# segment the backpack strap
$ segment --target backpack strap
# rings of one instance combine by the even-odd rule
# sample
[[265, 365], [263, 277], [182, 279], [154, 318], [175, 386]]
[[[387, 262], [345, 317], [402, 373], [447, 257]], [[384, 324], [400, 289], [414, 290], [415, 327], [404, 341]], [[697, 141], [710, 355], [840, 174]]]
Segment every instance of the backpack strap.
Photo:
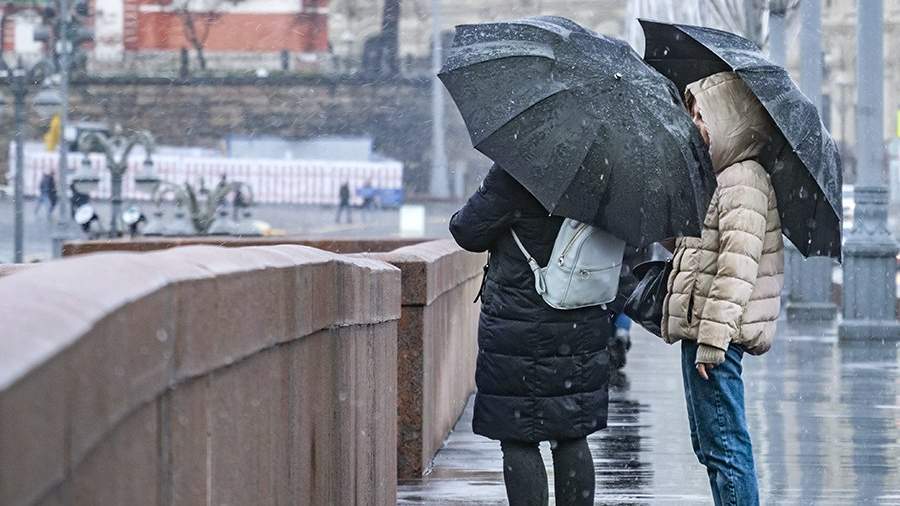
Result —
[[537, 262], [527, 250], [514, 230], [515, 229], [510, 228], [512, 236], [518, 247], [525, 257], [535, 277], [535, 288], [539, 295], [546, 293], [546, 288], [543, 275], [541, 268]]

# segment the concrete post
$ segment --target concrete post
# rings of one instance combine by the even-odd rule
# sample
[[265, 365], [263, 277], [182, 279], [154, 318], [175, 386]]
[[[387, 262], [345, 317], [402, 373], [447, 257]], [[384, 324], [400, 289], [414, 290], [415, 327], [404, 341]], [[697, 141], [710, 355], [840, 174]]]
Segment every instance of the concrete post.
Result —
[[443, 65], [443, 55], [441, 35], [441, 0], [432, 0], [432, 123], [432, 166], [429, 189], [431, 196], [435, 198], [446, 199], [450, 197], [450, 192], [445, 145], [445, 125], [444, 114], [445, 110], [444, 97], [444, 91], [437, 75]]
[[8, 73], [14, 97], [15, 158], [14, 201], [14, 250], [13, 263], [20, 263], [24, 261], [24, 138], [25, 121], [24, 116], [26, 91], [25, 72], [20, 63], [15, 69]]
[[[825, 257], [804, 258], [791, 244], [786, 244], [786, 274], [788, 278], [789, 290], [786, 308], [787, 316], [790, 321], [808, 322], [831, 321], [836, 317], [837, 307], [832, 301], [832, 278], [833, 260]], [[821, 0], [801, 0], [800, 6], [801, 32], [801, 89], [821, 112], [823, 70], [822, 65], [821, 24]]]
[[124, 168], [127, 168], [128, 159], [123, 159], [122, 162], [124, 166], [120, 171], [118, 166], [111, 169], [111, 209], [110, 232], [110, 237], [113, 238], [119, 237], [119, 233], [120, 229], [119, 224], [121, 218], [123, 198], [122, 197], [122, 191]]
[[785, 29], [785, 25], [786, 9], [782, 2], [772, 1], [770, 7], [768, 20], [769, 26], [769, 58], [775, 64], [784, 67], [786, 62]]
[[855, 206], [853, 227], [844, 244], [843, 320], [839, 327], [839, 338], [844, 339], [900, 339], [900, 324], [897, 320], [896, 303], [897, 245], [887, 228], [889, 193], [883, 173], [884, 152], [883, 109], [884, 64], [883, 49], [883, 0], [858, 0], [857, 124], [857, 144], [858, 158], [857, 183], [854, 189]]
[[[775, 64], [785, 68], [786, 62], [785, 29], [786, 5], [782, 0], [771, 0], [769, 4], [768, 25], [769, 33], [768, 37], [769, 43], [768, 51], [770, 60]], [[785, 276], [785, 281], [781, 295], [782, 305], [786, 307], [788, 294], [790, 293], [790, 276]], [[791, 259], [787, 256], [786, 261]], [[786, 239], [785, 244], [789, 244]]]

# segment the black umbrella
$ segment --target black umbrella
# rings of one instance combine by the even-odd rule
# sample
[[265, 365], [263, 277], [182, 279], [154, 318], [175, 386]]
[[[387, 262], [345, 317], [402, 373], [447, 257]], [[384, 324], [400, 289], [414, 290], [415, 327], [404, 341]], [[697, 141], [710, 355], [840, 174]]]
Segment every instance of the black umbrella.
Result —
[[636, 247], [676, 235], [697, 235], [715, 185], [708, 154], [673, 85], [645, 63], [625, 42], [593, 33], [562, 17], [538, 17], [519, 21], [458, 26], [448, 60], [439, 75], [458, 106], [475, 147], [505, 169], [524, 186], [552, 213], [601, 226]]
[[709, 28], [661, 23], [641, 20], [646, 39], [645, 61], [673, 80], [682, 91], [690, 83], [721, 71], [732, 71], [738, 74], [763, 105], [786, 140], [781, 151], [773, 154], [767, 166], [776, 191], [783, 232], [806, 257], [812, 255], [841, 258], [842, 207], [842, 173], [840, 156], [836, 145], [822, 122], [815, 106], [798, 88], [784, 69], [770, 62], [753, 42], [731, 33]]

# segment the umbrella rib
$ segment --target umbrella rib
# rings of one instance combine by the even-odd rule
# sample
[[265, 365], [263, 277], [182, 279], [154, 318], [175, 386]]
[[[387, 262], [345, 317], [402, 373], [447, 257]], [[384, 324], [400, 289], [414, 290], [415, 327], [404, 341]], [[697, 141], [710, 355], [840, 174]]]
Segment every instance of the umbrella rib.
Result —
[[490, 133], [486, 133], [474, 143], [474, 146], [477, 150], [481, 144], [507, 125], [515, 121], [521, 116], [546, 101], [562, 93], [571, 91], [570, 88], [564, 86], [563, 88], [529, 105], [511, 117]]

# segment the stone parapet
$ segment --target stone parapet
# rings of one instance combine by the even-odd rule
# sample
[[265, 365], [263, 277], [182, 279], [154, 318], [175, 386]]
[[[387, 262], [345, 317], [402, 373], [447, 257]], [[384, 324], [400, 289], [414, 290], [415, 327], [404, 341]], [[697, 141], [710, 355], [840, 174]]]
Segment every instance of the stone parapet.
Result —
[[206, 236], [193, 236], [189, 237], [149, 237], [69, 241], [63, 245], [63, 257], [92, 253], [115, 251], [145, 252], [191, 245], [204, 245], [230, 247], [267, 246], [289, 244], [307, 246], [336, 253], [387, 252], [403, 247], [423, 242], [423, 239], [357, 239], [335, 238], [311, 238], [307, 236], [274, 236], [258, 237]]
[[[0, 280], [0, 315], [16, 332], [0, 337], [0, 434], [0, 442], [15, 441], [29, 427], [35, 427], [34, 437], [18, 441], [24, 465], [16, 472], [0, 472], [0, 504], [49, 504], [78, 488], [79, 504], [158, 504], [194, 504], [210, 498], [241, 498], [241, 504], [260, 504], [249, 494], [261, 486], [272, 487], [274, 503], [371, 504], [369, 496], [377, 491], [375, 503], [391, 503], [397, 478], [422, 476], [474, 390], [479, 305], [474, 302], [486, 256], [464, 252], [451, 241], [310, 239], [293, 237], [122, 240], [68, 243], [66, 259], [33, 266]], [[135, 458], [149, 466], [101, 486], [92, 480]], [[28, 414], [21, 419], [5, 418], [6, 406]], [[260, 469], [242, 473], [237, 468], [250, 462]], [[288, 489], [280, 469], [286, 467], [291, 474]], [[251, 489], [236, 490], [237, 483], [252, 483]], [[298, 244], [351, 254], [343, 256]], [[134, 441], [159, 444], [151, 450]], [[315, 489], [315, 501], [302, 494]], [[0, 454], [0, 471], [9, 465]]]
[[34, 264], [0, 264], [0, 277], [2, 277], [10, 275], [28, 268]]
[[235, 249], [196, 246], [144, 254], [106, 253], [41, 264], [0, 279], [0, 317], [5, 331], [0, 335], [0, 504], [13, 506], [39, 504], [141, 505], [176, 504], [392, 504], [396, 493], [397, 328], [400, 315], [400, 270], [376, 259], [346, 257], [306, 247], [286, 245]]

